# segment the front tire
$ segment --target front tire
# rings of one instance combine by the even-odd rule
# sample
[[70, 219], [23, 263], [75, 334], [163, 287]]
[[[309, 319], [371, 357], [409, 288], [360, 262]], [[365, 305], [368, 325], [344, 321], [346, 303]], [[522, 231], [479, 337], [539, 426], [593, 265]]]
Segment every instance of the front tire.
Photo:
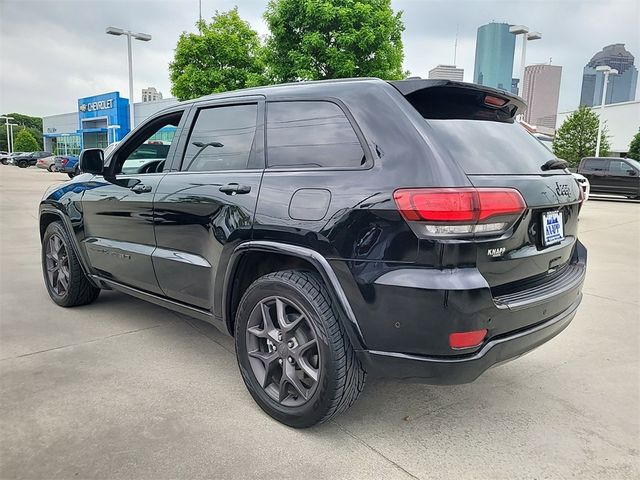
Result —
[[321, 279], [316, 273], [299, 270], [290, 270], [268, 274], [258, 279], [248, 288], [240, 302], [236, 318], [235, 331], [236, 354], [243, 379], [251, 395], [261, 408], [276, 420], [295, 428], [305, 428], [326, 421], [350, 407], [356, 400], [363, 389], [366, 375], [340, 323], [338, 311]]
[[24, 160], [22, 160], [18, 162], [18, 167], [21, 168], [27, 168], [28, 166], [28, 162]]
[[60, 222], [56, 221], [49, 224], [45, 232], [42, 243], [42, 265], [45, 284], [52, 300], [57, 304], [64, 307], [72, 307], [92, 303], [99, 295], [100, 289], [94, 286], [86, 277], [76, 256], [66, 231]]

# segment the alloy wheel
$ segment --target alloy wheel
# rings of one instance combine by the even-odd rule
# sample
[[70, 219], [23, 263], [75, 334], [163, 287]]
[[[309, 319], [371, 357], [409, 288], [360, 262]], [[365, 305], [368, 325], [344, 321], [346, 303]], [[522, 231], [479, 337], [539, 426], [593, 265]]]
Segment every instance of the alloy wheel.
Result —
[[295, 407], [305, 404], [313, 395], [317, 387], [320, 374], [320, 355], [317, 337], [308, 315], [292, 301], [283, 297], [276, 296], [264, 299], [255, 306], [247, 323], [246, 336], [246, 346], [251, 368], [256, 379], [265, 392], [274, 400], [284, 406]]
[[70, 276], [68, 252], [62, 239], [58, 234], [53, 234], [48, 239], [46, 247], [46, 266], [48, 282], [50, 287], [56, 295], [63, 296], [67, 293], [69, 286], [69, 278]]

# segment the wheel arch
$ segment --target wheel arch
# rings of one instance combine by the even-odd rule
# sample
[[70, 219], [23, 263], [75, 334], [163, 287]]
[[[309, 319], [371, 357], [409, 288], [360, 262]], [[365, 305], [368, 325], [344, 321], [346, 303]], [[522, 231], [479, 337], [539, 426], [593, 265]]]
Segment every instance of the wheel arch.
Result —
[[77, 239], [69, 220], [61, 211], [43, 204], [40, 208], [39, 223], [39, 230], [41, 243], [48, 226], [52, 223], [56, 221], [60, 222], [65, 230], [75, 254], [78, 259], [82, 269], [89, 281], [96, 286], [98, 286], [91, 277], [91, 274], [88, 263], [77, 243]]
[[352, 344], [357, 349], [365, 348], [362, 334], [350, 304], [336, 275], [326, 259], [316, 251], [304, 247], [276, 242], [268, 241], [248, 241], [235, 248], [227, 265], [222, 291], [222, 309], [223, 321], [229, 333], [233, 335], [236, 311], [243, 294], [247, 287], [255, 280], [270, 272], [292, 269], [306, 269], [318, 273], [322, 279], [330, 294], [333, 302], [340, 310], [339, 320], [347, 333]]

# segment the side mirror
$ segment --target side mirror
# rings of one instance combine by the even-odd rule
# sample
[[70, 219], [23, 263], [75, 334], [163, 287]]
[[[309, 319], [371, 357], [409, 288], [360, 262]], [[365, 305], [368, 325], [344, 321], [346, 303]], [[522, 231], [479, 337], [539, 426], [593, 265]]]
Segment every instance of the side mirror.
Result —
[[631, 176], [637, 176], [638, 174], [639, 173], [635, 170], [631, 169], [628, 170], [628, 175]]
[[102, 174], [104, 169], [104, 153], [102, 149], [98, 148], [91, 149], [86, 149], [81, 152], [79, 159], [80, 171], [83, 172], [98, 175]]

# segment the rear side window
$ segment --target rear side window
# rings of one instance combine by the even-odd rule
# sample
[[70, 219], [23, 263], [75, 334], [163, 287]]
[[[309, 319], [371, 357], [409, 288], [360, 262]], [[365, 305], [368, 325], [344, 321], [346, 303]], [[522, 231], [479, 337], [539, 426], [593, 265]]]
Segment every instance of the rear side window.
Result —
[[589, 171], [605, 171], [607, 168], [607, 161], [600, 160], [594, 159], [586, 159], [583, 163], [582, 169]]
[[222, 106], [203, 109], [199, 111], [189, 138], [182, 166], [182, 171], [217, 171], [246, 169], [256, 133], [257, 115], [257, 104]]
[[292, 102], [269, 102], [267, 109], [267, 150], [269, 167], [308, 168], [360, 167], [366, 163], [364, 152], [353, 128], [345, 114], [338, 105], [325, 101], [294, 101]]
[[449, 119], [424, 119], [428, 126], [427, 134], [439, 152], [459, 164], [467, 174], [541, 174], [546, 173], [540, 168], [549, 160], [554, 159], [555, 155], [544, 146], [518, 123], [509, 123], [481, 120]]

